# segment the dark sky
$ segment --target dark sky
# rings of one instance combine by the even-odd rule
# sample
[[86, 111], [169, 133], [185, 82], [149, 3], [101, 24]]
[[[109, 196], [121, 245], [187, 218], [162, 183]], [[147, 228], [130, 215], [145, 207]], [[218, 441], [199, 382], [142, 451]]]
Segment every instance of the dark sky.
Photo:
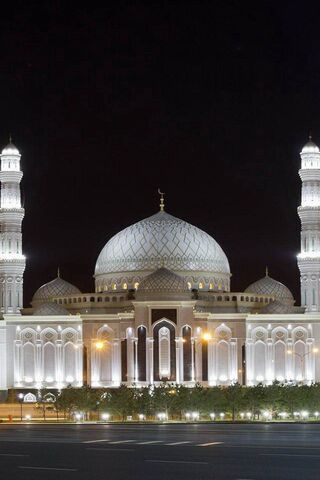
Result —
[[286, 284], [299, 300], [299, 278], [295, 256], [299, 249], [299, 222], [296, 211], [300, 199], [299, 154], [311, 128], [315, 141], [320, 141], [320, 56], [319, 11], [307, 2], [226, 1], [110, 2], [103, 8], [90, 1], [85, 8], [74, 2], [15, 2], [1, 15], [0, 140], [5, 145], [10, 131], [22, 155], [24, 177], [22, 186], [26, 212], [23, 228], [24, 250], [27, 256], [25, 279], [25, 301], [27, 305], [35, 289], [55, 276], [58, 263], [64, 277], [84, 291], [93, 291], [93, 272], [96, 259], [102, 247], [114, 233], [158, 210], [157, 186], [166, 192], [166, 211], [205, 230], [217, 240], [227, 254], [233, 275], [232, 290], [239, 291], [263, 275], [267, 263], [272, 276]]

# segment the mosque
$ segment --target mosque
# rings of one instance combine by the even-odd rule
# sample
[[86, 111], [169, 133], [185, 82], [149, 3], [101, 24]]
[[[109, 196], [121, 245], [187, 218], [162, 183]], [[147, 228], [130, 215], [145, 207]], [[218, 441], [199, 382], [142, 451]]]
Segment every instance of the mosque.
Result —
[[25, 263], [22, 246], [22, 222], [24, 215], [20, 197], [20, 184], [22, 175], [19, 150], [10, 142], [1, 152], [0, 263], [0, 395], [4, 399], [10, 389], [17, 389], [31, 393], [38, 388], [61, 389], [69, 385], [77, 387], [88, 384], [94, 387], [117, 387], [121, 384], [143, 386], [167, 381], [192, 387], [198, 383], [205, 386], [228, 385], [237, 382], [244, 385], [270, 384], [274, 381], [311, 384], [320, 380], [320, 245], [320, 150], [310, 139], [302, 149], [300, 176], [302, 183], [301, 205], [298, 209], [301, 225], [301, 251], [298, 255], [301, 287], [301, 306], [297, 306], [289, 289], [266, 272], [264, 277], [251, 284], [242, 292], [232, 292], [230, 266], [224, 251], [216, 241], [201, 229], [171, 215], [165, 210], [164, 195], [160, 192], [160, 210], [150, 217], [132, 224], [109, 239], [97, 258], [94, 275], [95, 292], [84, 293], [59, 275], [37, 289], [32, 299], [31, 307], [23, 308], [23, 278]]

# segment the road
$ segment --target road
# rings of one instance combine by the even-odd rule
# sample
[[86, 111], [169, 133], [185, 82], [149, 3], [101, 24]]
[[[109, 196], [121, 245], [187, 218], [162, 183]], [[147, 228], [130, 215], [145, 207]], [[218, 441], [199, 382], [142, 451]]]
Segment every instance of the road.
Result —
[[0, 425], [0, 478], [31, 480], [45, 479], [82, 480], [136, 480], [181, 480], [221, 480], [320, 480], [320, 424], [242, 424], [230, 425], [226, 424], [150, 425], [87, 425], [31, 425]]

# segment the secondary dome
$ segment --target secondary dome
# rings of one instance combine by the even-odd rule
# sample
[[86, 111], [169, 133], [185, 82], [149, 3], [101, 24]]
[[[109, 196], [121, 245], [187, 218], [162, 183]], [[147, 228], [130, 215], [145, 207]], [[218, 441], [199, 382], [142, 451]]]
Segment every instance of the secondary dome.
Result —
[[141, 283], [138, 290], [140, 293], [141, 291], [148, 292], [187, 292], [188, 288], [186, 283], [183, 278], [176, 274], [166, 268], [162, 267], [146, 277]]
[[[230, 270], [228, 259], [219, 244], [210, 236], [200, 229], [161, 210], [154, 215], [136, 223], [124, 229], [109, 240], [102, 250], [97, 260], [95, 269], [96, 291], [111, 288], [117, 290], [122, 281], [129, 287], [140, 281], [146, 276], [162, 266], [181, 275], [191, 283], [197, 282], [200, 274], [204, 275], [206, 279], [202, 280], [204, 284], [211, 282], [221, 289], [229, 290]], [[189, 280], [190, 275], [196, 278]]]
[[32, 300], [32, 304], [42, 303], [55, 297], [70, 295], [80, 294], [81, 293], [79, 289], [70, 283], [64, 280], [59, 276], [51, 281], [41, 286], [35, 293]]
[[259, 313], [264, 314], [288, 314], [295, 313], [295, 308], [291, 305], [285, 304], [279, 301], [279, 300], [275, 300], [264, 306], [260, 311], [259, 309]]
[[69, 315], [69, 312], [61, 305], [57, 304], [53, 302], [48, 302], [43, 304], [42, 304], [35, 308], [34, 312], [33, 310], [33, 315], [37, 316], [58, 315]]
[[282, 303], [288, 305], [294, 305], [294, 299], [290, 291], [285, 285], [278, 281], [270, 277], [267, 271], [265, 277], [253, 283], [246, 288], [245, 293], [253, 293], [257, 294], [274, 296], [276, 300], [278, 300]]
[[189, 299], [191, 294], [184, 279], [166, 268], [162, 267], [144, 278], [138, 288], [136, 295], [136, 299], [155, 297], [159, 298], [164, 295], [168, 298], [174, 297], [177, 298], [182, 296]]

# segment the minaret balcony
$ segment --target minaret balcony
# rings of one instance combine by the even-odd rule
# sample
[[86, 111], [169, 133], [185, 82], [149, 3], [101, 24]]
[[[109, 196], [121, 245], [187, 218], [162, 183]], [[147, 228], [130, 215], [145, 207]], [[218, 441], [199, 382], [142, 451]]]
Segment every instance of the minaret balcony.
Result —
[[0, 182], [3, 183], [11, 182], [14, 183], [20, 183], [23, 176], [23, 173], [20, 171], [13, 170], [9, 170], [7, 171], [0, 171]]

